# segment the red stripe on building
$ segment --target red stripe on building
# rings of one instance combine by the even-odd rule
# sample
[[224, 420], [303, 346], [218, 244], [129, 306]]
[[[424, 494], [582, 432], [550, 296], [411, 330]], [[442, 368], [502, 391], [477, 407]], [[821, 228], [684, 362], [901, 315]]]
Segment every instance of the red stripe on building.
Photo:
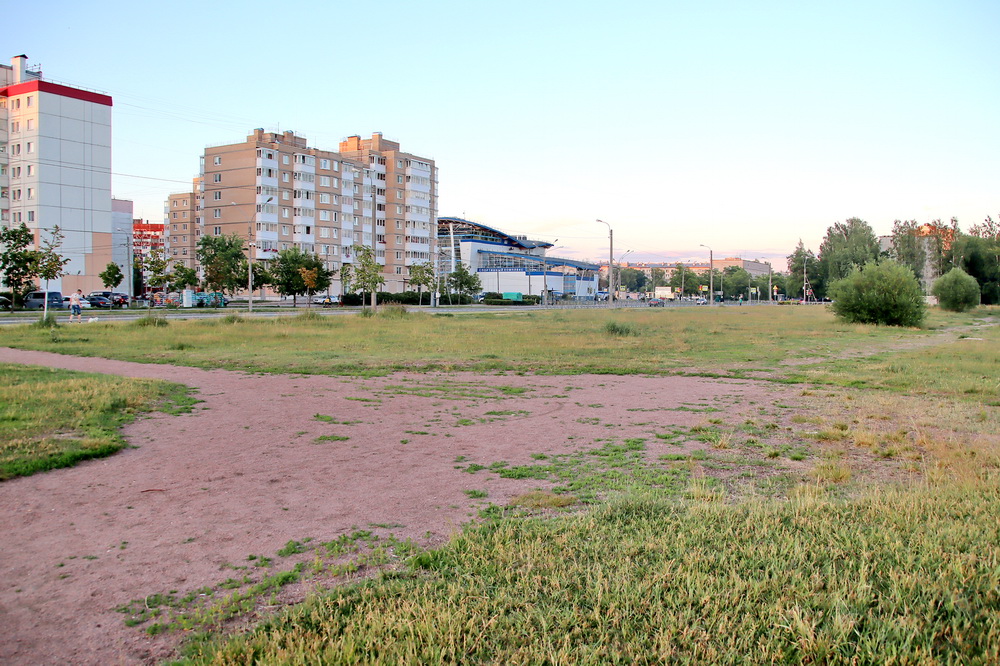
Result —
[[107, 95], [78, 89], [42, 80], [36, 79], [9, 86], [5, 88], [0, 88], [0, 96], [10, 97], [32, 92], [43, 92], [108, 106], [112, 106], [112, 98]]

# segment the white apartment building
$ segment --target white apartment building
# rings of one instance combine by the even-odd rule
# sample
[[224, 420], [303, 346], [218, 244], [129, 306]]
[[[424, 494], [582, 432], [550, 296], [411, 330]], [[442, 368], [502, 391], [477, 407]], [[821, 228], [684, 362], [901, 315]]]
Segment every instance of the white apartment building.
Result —
[[50, 289], [68, 292], [81, 287], [85, 292], [102, 288], [99, 275], [113, 258], [115, 243], [112, 215], [111, 177], [111, 150], [112, 98], [104, 94], [47, 81], [40, 71], [28, 69], [26, 55], [12, 57], [10, 66], [0, 65], [0, 224], [7, 226], [24, 224], [34, 232], [36, 245], [45, 240], [57, 224], [65, 236], [60, 252], [71, 261], [65, 266], [66, 276], [49, 284]]
[[[373, 247], [386, 281], [385, 290], [396, 292], [406, 290], [409, 265], [431, 261], [435, 235], [436, 195], [436, 170], [432, 160], [400, 152], [398, 143], [387, 141], [378, 133], [366, 140], [354, 135], [340, 144], [340, 152], [310, 147], [306, 139], [290, 131], [279, 133], [256, 129], [244, 142], [206, 148], [192, 198], [185, 193], [171, 195], [164, 204], [168, 259], [190, 265], [199, 238], [204, 235], [236, 235], [248, 240], [255, 261], [269, 261], [280, 251], [294, 247], [318, 256], [330, 270], [339, 271], [343, 265], [353, 263], [353, 245]], [[334, 295], [344, 291], [338, 273], [330, 290]], [[186, 222], [193, 215], [196, 223], [189, 227]]]

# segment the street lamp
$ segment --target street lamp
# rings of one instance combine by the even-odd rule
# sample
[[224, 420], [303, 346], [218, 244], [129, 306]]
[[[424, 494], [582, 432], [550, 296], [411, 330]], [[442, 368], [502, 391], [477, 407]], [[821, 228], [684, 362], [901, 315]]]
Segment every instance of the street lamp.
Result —
[[126, 234], [126, 241], [125, 239], [126, 254], [127, 284], [127, 293], [130, 304], [134, 297], [133, 270], [132, 266], [134, 249], [133, 248], [132, 231], [120, 228], [116, 228], [116, 230]]
[[704, 244], [700, 244], [701, 247], [706, 247], [710, 252], [709, 274], [710, 278], [710, 298], [709, 303], [714, 305], [714, 262], [712, 248]]
[[[252, 314], [253, 308], [253, 269], [254, 251], [257, 245], [253, 240], [252, 230], [253, 224], [259, 211], [256, 207], [248, 223], [248, 314]], [[275, 199], [271, 195], [261, 206], [265, 206]]]
[[[625, 257], [635, 252], [634, 250], [628, 250], [619, 257], [617, 262], [620, 268], [624, 261]], [[618, 283], [619, 290], [622, 286], [621, 281], [621, 267], [619, 270], [618, 280], [619, 284]]]
[[609, 260], [608, 291], [609, 305], [613, 305], [614, 301], [614, 290], [613, 253], [613, 231], [609, 223], [603, 221], [597, 218], [596, 222], [604, 224], [609, 228]]

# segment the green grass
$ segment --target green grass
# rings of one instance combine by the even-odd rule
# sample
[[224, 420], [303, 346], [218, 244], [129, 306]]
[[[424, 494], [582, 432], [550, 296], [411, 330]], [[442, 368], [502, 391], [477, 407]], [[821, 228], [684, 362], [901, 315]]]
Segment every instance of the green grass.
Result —
[[[842, 351], [866, 345], [892, 346], [933, 335], [934, 331], [842, 324], [823, 308], [684, 308], [665, 316], [647, 309], [532, 312], [526, 315], [482, 314], [445, 318], [416, 313], [400, 319], [349, 317], [247, 319], [240, 324], [240, 336], [231, 335], [232, 324], [219, 320], [173, 321], [166, 327], [141, 327], [117, 323], [61, 328], [54, 333], [25, 326], [5, 326], [5, 344], [15, 347], [136, 361], [271, 372], [316, 374], [379, 375], [401, 370], [443, 370], [528, 371], [542, 373], [654, 374], [693, 369], [729, 374], [749, 365], [770, 368], [788, 359], [832, 358]], [[974, 321], [970, 315], [935, 314], [929, 320], [936, 328]], [[609, 334], [610, 328], [641, 334]]]
[[804, 497], [791, 502], [732, 505], [700, 502], [688, 504], [634, 497], [619, 500], [590, 513], [553, 520], [499, 520], [453, 538], [445, 549], [417, 559], [411, 575], [336, 588], [262, 625], [259, 629], [221, 645], [201, 644], [192, 648], [188, 663], [629, 663], [827, 663], [996, 663], [1000, 656], [1000, 569], [996, 567], [1000, 534], [995, 516], [1000, 509], [996, 478], [972, 488], [891, 493], [845, 504]]
[[118, 430], [138, 414], [158, 408], [168, 411], [187, 410], [194, 401], [186, 387], [166, 382], [73, 372], [46, 368], [0, 364], [0, 480], [74, 465], [83, 460], [111, 455], [126, 446]]

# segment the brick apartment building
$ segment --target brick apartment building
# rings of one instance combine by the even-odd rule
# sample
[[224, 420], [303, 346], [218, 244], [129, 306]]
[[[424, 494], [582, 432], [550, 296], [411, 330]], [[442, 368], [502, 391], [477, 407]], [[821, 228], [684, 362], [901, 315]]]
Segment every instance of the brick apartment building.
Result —
[[[433, 160], [402, 152], [398, 143], [386, 140], [376, 132], [369, 140], [353, 135], [340, 143], [339, 152], [309, 147], [306, 138], [289, 131], [278, 133], [256, 129], [244, 142], [206, 148], [193, 192], [170, 195], [164, 207], [168, 258], [197, 268], [196, 249], [200, 235], [236, 235], [249, 241], [255, 262], [271, 260], [279, 251], [295, 247], [318, 256], [330, 270], [339, 271], [343, 264], [353, 262], [353, 245], [373, 246], [386, 281], [385, 290], [396, 292], [406, 289], [409, 265], [431, 261], [436, 230], [436, 170]], [[330, 292], [342, 293], [338, 274]]]

